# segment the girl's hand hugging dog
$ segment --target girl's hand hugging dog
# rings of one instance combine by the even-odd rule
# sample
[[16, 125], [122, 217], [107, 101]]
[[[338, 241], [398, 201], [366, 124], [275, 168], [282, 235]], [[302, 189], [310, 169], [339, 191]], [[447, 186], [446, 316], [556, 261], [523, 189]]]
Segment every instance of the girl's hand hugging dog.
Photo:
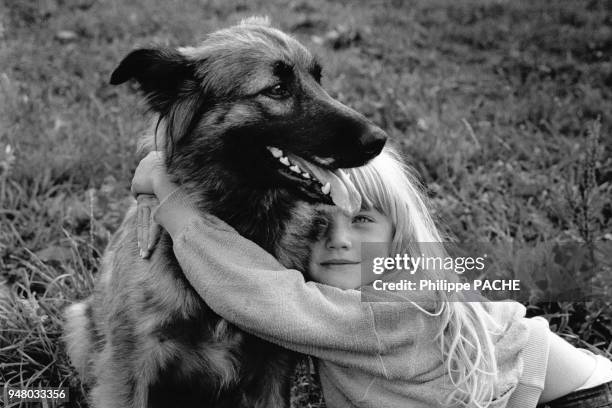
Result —
[[[353, 215], [331, 209], [324, 235], [314, 244], [308, 271], [287, 270], [270, 255], [217, 218], [197, 212], [179, 187], [169, 182], [160, 153], [150, 153], [138, 166], [132, 184], [133, 194], [153, 194], [161, 201], [152, 218], [148, 212], [151, 203], [139, 206], [142, 213], [139, 236], [145, 252], [152, 248], [155, 232], [149, 237], [149, 223], [153, 217], [172, 237], [174, 252], [187, 278], [206, 303], [217, 313], [243, 330], [292, 350], [317, 358], [324, 398], [328, 407], [431, 407], [435, 406], [498, 407], [534, 407], [539, 404], [568, 407], [612, 406], [612, 363], [604, 358], [574, 347], [549, 330], [547, 321], [541, 318], [525, 319], [525, 308], [517, 302], [450, 302], [442, 291], [434, 302], [421, 303], [418, 299], [400, 302], [362, 302], [359, 287], [366, 284], [361, 273], [361, 243], [381, 242], [381, 256], [397, 253], [443, 251], [442, 245], [420, 245], [442, 242], [416, 183], [396, 153], [387, 149], [364, 167], [346, 170], [362, 197], [362, 209]], [[595, 405], [595, 401], [608, 401], [603, 405]], [[303, 271], [313, 280], [305, 281]], [[215, 268], [202, 268], [206, 264]]]

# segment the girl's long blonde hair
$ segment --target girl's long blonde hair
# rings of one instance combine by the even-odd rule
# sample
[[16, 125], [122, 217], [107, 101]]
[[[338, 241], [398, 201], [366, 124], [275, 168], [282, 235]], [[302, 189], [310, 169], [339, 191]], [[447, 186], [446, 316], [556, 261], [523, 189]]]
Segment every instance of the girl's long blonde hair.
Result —
[[[450, 406], [477, 407], [485, 407], [494, 399], [497, 373], [497, 365], [492, 339], [493, 332], [500, 329], [480, 302], [468, 302], [450, 298], [446, 291], [437, 291], [439, 311], [432, 313], [412, 302], [422, 312], [440, 320], [440, 329], [437, 335], [446, 367], [446, 371], [455, 388], [446, 397], [444, 403]], [[446, 254], [441, 237], [428, 210], [425, 197], [416, 178], [397, 152], [387, 146], [382, 153], [365, 166], [347, 170], [361, 196], [365, 207], [375, 209], [389, 217], [392, 221], [395, 229], [391, 248], [392, 254], [400, 254], [404, 253], [445, 258]], [[430, 269], [428, 279], [444, 278], [436, 272]]]

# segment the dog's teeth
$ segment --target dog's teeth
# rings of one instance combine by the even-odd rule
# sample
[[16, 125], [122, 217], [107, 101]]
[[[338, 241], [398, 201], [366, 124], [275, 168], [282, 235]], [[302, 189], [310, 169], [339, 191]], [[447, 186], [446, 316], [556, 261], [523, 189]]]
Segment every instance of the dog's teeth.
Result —
[[297, 164], [288, 168], [290, 169], [290, 170], [294, 172], [299, 174], [300, 172], [301, 174], [301, 170]]
[[304, 177], [306, 179], [310, 179], [311, 177], [309, 173], [305, 172], [301, 174], [303, 178]]
[[330, 183], [328, 181], [321, 189], [323, 193], [324, 194], [326, 195], [330, 193], [331, 187]]
[[316, 156], [314, 157], [315, 161], [316, 161], [323, 165], [329, 165], [333, 163], [335, 159], [331, 158], [321, 158]]
[[290, 162], [288, 158], [286, 157], [281, 157], [279, 160], [280, 162], [286, 166], [290, 166]]
[[283, 156], [283, 152], [281, 149], [274, 147], [267, 147], [267, 148], [275, 158], [280, 158]]

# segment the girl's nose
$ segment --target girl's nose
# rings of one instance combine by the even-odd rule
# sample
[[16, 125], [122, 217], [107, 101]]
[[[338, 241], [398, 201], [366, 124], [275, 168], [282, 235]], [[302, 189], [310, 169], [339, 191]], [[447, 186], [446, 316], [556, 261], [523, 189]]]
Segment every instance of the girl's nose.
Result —
[[352, 246], [349, 228], [342, 223], [335, 223], [328, 229], [327, 244], [327, 249], [350, 249]]

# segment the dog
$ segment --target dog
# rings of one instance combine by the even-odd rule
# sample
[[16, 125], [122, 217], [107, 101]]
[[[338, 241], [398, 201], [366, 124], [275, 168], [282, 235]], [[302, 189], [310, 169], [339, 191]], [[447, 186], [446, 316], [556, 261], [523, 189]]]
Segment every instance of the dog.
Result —
[[[358, 210], [350, 180], [338, 169], [364, 165], [382, 150], [387, 134], [359, 113], [330, 97], [321, 86], [321, 66], [308, 50], [295, 39], [271, 26], [266, 18], [255, 17], [211, 34], [198, 47], [136, 49], [126, 56], [112, 74], [111, 85], [135, 80], [158, 120], [157, 126], [170, 178], [194, 198], [199, 210], [215, 215], [277, 257], [285, 267], [306, 271], [309, 244], [321, 233], [316, 229], [317, 203], [334, 204]], [[95, 408], [194, 407], [288, 407], [291, 375], [295, 359], [294, 354], [239, 330], [212, 312], [187, 282], [172, 251], [171, 238], [163, 233], [150, 260], [142, 260], [137, 247], [134, 207], [110, 241], [101, 262], [101, 271], [92, 296], [65, 309], [64, 336], [68, 355], [90, 392], [90, 402]]]

